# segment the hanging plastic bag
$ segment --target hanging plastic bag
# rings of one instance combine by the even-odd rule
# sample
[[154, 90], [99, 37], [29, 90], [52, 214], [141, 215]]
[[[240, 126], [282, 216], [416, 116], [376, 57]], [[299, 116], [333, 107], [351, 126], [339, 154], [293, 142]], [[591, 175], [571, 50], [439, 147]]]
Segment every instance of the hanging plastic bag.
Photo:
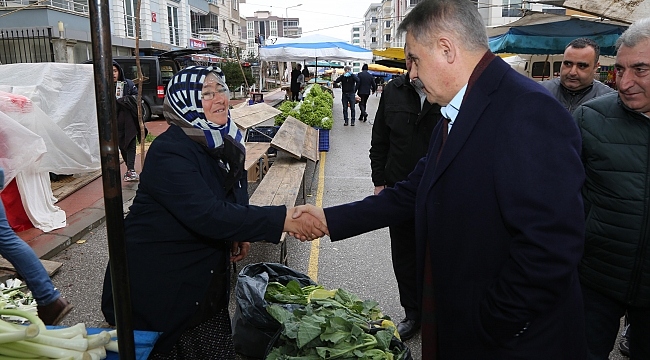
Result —
[[[285, 285], [292, 280], [298, 281], [303, 286], [318, 285], [306, 275], [278, 263], [257, 263], [247, 265], [240, 271], [235, 289], [235, 312], [232, 320], [233, 338], [236, 352], [248, 357], [260, 359], [264, 357], [267, 348], [272, 339], [281, 327], [276, 320], [267, 313], [266, 308], [269, 304], [264, 297], [269, 282], [278, 282]], [[296, 304], [280, 304], [289, 311], [302, 306]]]

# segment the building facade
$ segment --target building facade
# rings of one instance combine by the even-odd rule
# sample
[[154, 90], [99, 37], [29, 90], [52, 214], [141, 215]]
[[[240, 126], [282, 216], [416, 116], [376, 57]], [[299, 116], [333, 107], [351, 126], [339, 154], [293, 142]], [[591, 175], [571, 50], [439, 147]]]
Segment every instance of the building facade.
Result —
[[[379, 2], [370, 4], [364, 15], [364, 24], [365, 28], [362, 32], [361, 40], [358, 45], [368, 49], [376, 49], [394, 47], [403, 47], [405, 43], [405, 34], [399, 34], [397, 30], [403, 19], [421, 0], [383, 0]], [[486, 26], [496, 26], [506, 24], [520, 18], [524, 10], [528, 10], [558, 14], [566, 14], [566, 9], [544, 4], [532, 4], [524, 0], [484, 0], [476, 2], [477, 6]], [[354, 29], [360, 26], [353, 25], [351, 34], [355, 33]]]
[[[172, 50], [191, 48], [211, 47], [221, 53], [231, 52], [242, 47], [240, 27], [239, 0], [141, 0], [139, 46], [141, 55], [150, 55]], [[64, 59], [66, 62], [81, 63], [92, 58], [91, 35], [89, 17], [89, 4], [87, 0], [46, 0], [35, 4], [29, 0], [5, 0], [0, 3], [0, 15], [4, 15], [0, 24], [0, 30], [40, 28], [49, 29], [58, 40], [65, 40], [68, 56]], [[114, 56], [135, 54], [136, 24], [136, 0], [109, 0], [109, 14], [111, 22], [111, 31], [112, 52]], [[3, 55], [0, 47], [0, 62]]]

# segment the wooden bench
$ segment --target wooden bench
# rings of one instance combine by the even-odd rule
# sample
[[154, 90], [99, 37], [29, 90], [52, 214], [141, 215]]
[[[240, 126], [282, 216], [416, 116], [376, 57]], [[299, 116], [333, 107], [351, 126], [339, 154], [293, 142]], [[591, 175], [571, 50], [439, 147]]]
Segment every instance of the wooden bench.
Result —
[[[272, 205], [284, 205], [288, 207], [295, 206], [301, 189], [303, 196], [302, 203], [305, 204], [305, 172], [307, 165], [307, 161], [317, 162], [319, 158], [318, 147], [318, 131], [291, 117], [287, 117], [287, 119], [280, 128], [271, 142], [271, 146], [278, 150], [278, 155], [268, 171], [264, 176], [249, 200], [251, 205], [265, 206]], [[286, 233], [283, 233], [280, 239], [280, 263], [287, 265]]]

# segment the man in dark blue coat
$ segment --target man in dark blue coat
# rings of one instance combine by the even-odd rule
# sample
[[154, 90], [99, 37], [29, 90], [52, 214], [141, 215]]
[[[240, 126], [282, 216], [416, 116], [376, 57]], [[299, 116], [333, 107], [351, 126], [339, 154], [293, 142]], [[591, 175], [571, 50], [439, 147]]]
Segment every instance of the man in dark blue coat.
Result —
[[468, 0], [423, 0], [413, 9], [398, 28], [406, 33], [407, 54], [413, 61], [410, 77], [421, 81], [429, 102], [441, 104], [443, 117], [434, 129], [428, 152], [405, 181], [363, 200], [322, 210], [311, 205], [301, 208], [326, 222], [333, 241], [415, 219], [418, 294], [422, 302], [422, 359], [541, 359], [586, 359], [586, 353], [583, 305], [577, 269], [583, 251], [584, 211], [580, 191], [584, 178], [580, 155], [580, 134], [569, 113], [540, 85], [522, 76], [489, 51], [485, 27], [474, 3]]
[[359, 108], [361, 113], [360, 112], [359, 120], [363, 122], [367, 121], [368, 115], [367, 110], [366, 112], [367, 101], [371, 93], [375, 93], [376, 89], [376, 85], [374, 77], [368, 71], [368, 65], [364, 64], [362, 67], [362, 71], [357, 74], [359, 81], [358, 85], [357, 92], [360, 98]]

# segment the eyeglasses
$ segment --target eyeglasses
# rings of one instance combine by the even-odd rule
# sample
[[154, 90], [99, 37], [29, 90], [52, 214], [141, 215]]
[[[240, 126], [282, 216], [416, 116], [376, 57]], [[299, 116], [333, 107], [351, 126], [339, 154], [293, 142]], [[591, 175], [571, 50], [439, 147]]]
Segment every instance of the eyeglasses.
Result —
[[201, 97], [202, 100], [212, 100], [217, 95], [222, 95], [229, 91], [228, 90], [227, 88], [219, 87], [213, 92], [202, 92]]

